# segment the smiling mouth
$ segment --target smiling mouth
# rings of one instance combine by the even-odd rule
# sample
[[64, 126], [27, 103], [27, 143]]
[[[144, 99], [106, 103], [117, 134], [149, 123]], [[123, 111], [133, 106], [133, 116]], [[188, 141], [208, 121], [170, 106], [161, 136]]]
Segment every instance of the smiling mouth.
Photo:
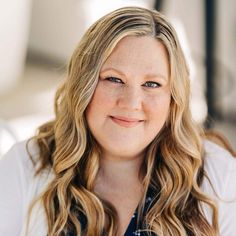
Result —
[[142, 120], [137, 119], [122, 117], [118, 117], [110, 116], [111, 120], [115, 123], [121, 126], [129, 128], [130, 127], [134, 127], [138, 125], [144, 121]]

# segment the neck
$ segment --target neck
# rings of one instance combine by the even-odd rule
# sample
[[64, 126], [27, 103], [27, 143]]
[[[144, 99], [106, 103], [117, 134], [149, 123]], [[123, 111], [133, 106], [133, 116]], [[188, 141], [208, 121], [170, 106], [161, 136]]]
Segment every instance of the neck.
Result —
[[114, 189], [114, 187], [117, 189], [126, 189], [131, 187], [129, 186], [141, 186], [142, 184], [143, 172], [141, 168], [143, 162], [144, 156], [143, 154], [132, 158], [124, 158], [116, 157], [109, 155], [103, 155], [100, 161], [100, 167], [97, 178], [97, 182], [101, 187], [101, 185], [109, 187]]

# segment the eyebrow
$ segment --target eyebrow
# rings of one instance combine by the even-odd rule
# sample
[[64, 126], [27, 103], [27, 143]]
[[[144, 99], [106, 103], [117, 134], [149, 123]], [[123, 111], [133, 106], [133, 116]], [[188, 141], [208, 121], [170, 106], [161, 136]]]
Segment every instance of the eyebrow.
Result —
[[[100, 73], [104, 73], [108, 71], [114, 71], [122, 76], [126, 77], [125, 73], [115, 68], [111, 67], [107, 68], [104, 68], [106, 69], [100, 71]], [[152, 78], [161, 78], [165, 80], [166, 82], [167, 80], [166, 76], [165, 76], [161, 74], [148, 74], [144, 77], [147, 78], [145, 77]]]

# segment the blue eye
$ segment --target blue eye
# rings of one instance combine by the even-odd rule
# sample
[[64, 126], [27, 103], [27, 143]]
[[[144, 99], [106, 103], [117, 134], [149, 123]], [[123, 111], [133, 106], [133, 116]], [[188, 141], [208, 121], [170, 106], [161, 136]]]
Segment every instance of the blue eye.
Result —
[[106, 80], [107, 80], [114, 83], [122, 83], [123, 85], [123, 81], [121, 79], [114, 77], [107, 77]]
[[162, 85], [156, 82], [150, 81], [148, 81], [146, 82], [141, 86], [143, 86], [151, 88], [157, 88], [161, 86]]

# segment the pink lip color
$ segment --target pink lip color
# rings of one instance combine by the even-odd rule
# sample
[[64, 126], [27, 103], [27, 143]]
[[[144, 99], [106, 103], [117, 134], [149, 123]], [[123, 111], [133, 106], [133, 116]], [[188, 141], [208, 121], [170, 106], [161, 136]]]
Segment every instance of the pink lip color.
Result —
[[117, 117], [110, 116], [111, 120], [117, 124], [124, 127], [134, 127], [141, 123], [143, 121], [141, 120], [128, 118], [124, 117], [120, 117], [116, 116]]

